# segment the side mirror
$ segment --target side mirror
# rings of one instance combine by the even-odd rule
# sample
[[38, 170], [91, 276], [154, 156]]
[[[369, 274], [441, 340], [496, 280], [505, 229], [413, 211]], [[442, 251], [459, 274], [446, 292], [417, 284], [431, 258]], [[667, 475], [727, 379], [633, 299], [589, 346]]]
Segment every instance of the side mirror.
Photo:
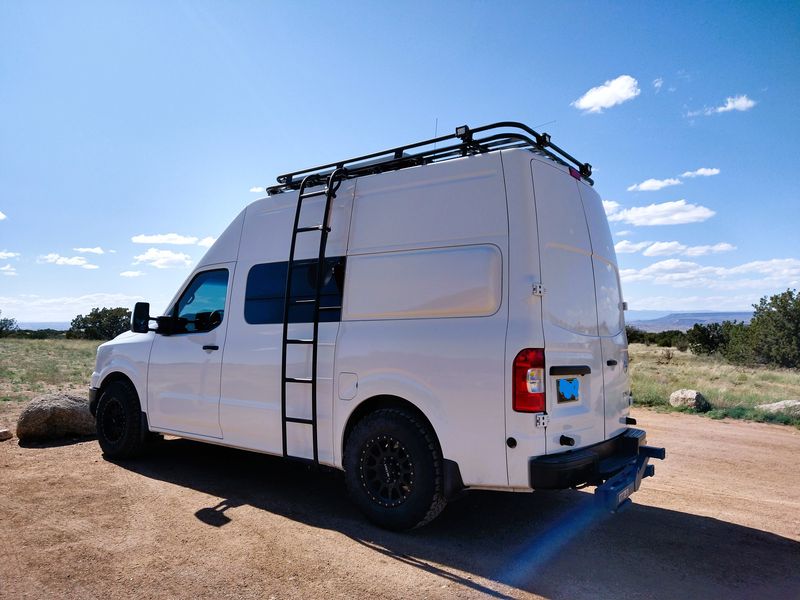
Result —
[[131, 331], [138, 333], [146, 333], [150, 330], [149, 325], [150, 318], [149, 313], [150, 307], [149, 303], [143, 302], [137, 302], [135, 305], [131, 321]]
[[176, 332], [177, 326], [176, 319], [171, 316], [160, 316], [156, 318], [157, 326], [155, 330], [157, 334], [168, 336]]

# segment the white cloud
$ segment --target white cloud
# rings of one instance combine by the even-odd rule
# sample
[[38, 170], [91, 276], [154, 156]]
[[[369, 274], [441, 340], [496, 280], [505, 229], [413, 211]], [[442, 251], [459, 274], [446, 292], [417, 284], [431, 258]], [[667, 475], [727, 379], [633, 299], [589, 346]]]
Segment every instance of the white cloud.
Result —
[[100, 255], [104, 254], [104, 250], [100, 247], [79, 247], [77, 248], [73, 248], [73, 251], [81, 253], [88, 253]]
[[628, 187], [626, 191], [656, 191], [670, 186], [679, 185], [682, 183], [679, 179], [673, 178], [668, 178], [663, 180], [653, 179], [648, 179], [638, 184], [634, 184]]
[[4, 251], [0, 251], [0, 260], [3, 260], [11, 258], [15, 258], [20, 256], [20, 253], [3, 250]]
[[620, 206], [619, 202], [607, 200], [603, 200], [602, 202], [606, 215], [610, 215], [615, 213], [619, 210]]
[[633, 243], [623, 239], [614, 246], [617, 253], [634, 253], [644, 249], [643, 255], [651, 257], [676, 255], [697, 256], [720, 253], [735, 250], [736, 246], [726, 242], [722, 242], [711, 245], [688, 246], [676, 241], [643, 242]]
[[628, 298], [629, 308], [637, 310], [667, 310], [702, 311], [715, 310], [748, 311], [752, 310], [752, 304], [756, 303], [760, 296], [758, 292], [753, 292], [743, 295], [734, 295], [728, 294], [716, 296], [684, 296], [672, 297], [660, 296], [632, 297]]
[[135, 270], [137, 271], [124, 271], [120, 273], [120, 277], [133, 278], [138, 277], [143, 275], [145, 274], [141, 271]]
[[265, 192], [265, 187], [255, 186], [248, 190], [252, 193], [261, 193]]
[[647, 241], [634, 243], [627, 240], [623, 240], [615, 244], [615, 249], [616, 253], [620, 254], [627, 253], [634, 253], [640, 251], [648, 246], [653, 242]]
[[693, 246], [686, 249], [685, 254], [688, 256], [698, 256], [735, 250], [736, 246], [725, 242], [721, 242], [713, 245], [703, 245]]
[[0, 267], [0, 274], [4, 275], [5, 276], [15, 276], [17, 275], [16, 268], [9, 264], [4, 265], [6, 266]]
[[[754, 261], [733, 267], [718, 267], [704, 266], [697, 263], [673, 258], [660, 261], [641, 269], [623, 269], [620, 273], [621, 279], [625, 282], [641, 281], [681, 288], [690, 287], [736, 291], [746, 289], [763, 290], [800, 286], [800, 259], [774, 259], [763, 261]], [[740, 277], [743, 275], [752, 277]]]
[[720, 173], [720, 169], [716, 168], [700, 168], [696, 170], [684, 172], [681, 176], [685, 178], [689, 178], [702, 177], [712, 176], [716, 175]]
[[640, 94], [640, 90], [636, 79], [628, 75], [621, 75], [615, 79], [607, 81], [602, 85], [592, 88], [577, 100], [570, 104], [580, 110], [590, 113], [600, 113], [605, 109], [612, 107], [634, 98]]
[[38, 256], [37, 262], [62, 266], [78, 266], [88, 270], [99, 269], [97, 265], [89, 263], [85, 257], [81, 256], [68, 257], [62, 256], [56, 253], [48, 253], [50, 254]]
[[63, 297], [44, 297], [29, 294], [10, 297], [0, 297], [0, 304], [3, 308], [3, 312], [14, 316], [18, 321], [69, 321], [78, 314], [86, 314], [94, 307], [115, 307], [119, 306], [130, 307], [137, 301], [143, 300], [143, 297], [112, 293], [93, 293], [79, 296]]
[[656, 242], [650, 245], [643, 253], [646, 256], [667, 256], [676, 254], [680, 254], [686, 251], [687, 246], [676, 241], [672, 241], [670, 242]]
[[622, 237], [622, 236], [626, 236], [631, 234], [631, 231], [629, 230], [622, 230], [624, 231], [619, 231], [614, 234], [614, 235]]
[[732, 97], [727, 97], [724, 104], [716, 107], [706, 108], [700, 110], [687, 112], [687, 116], [691, 117], [703, 115], [708, 116], [733, 111], [746, 111], [751, 109], [758, 103], [751, 99], [746, 94]]
[[147, 264], [153, 267], [161, 269], [169, 268], [186, 267], [191, 264], [191, 260], [190, 256], [184, 253], [170, 251], [153, 248], [149, 248], [145, 253], [134, 257], [134, 264]]
[[2, 221], [6, 219], [7, 217], [1, 210], [0, 212], [0, 221]]
[[754, 107], [758, 103], [744, 95], [739, 95], [734, 97], [727, 97], [724, 105], [715, 108], [713, 112], [720, 113], [728, 112], [733, 110], [740, 111], [746, 111]]
[[130, 240], [134, 243], [141, 244], [158, 244], [181, 245], [193, 245], [198, 242], [198, 238], [195, 236], [186, 236], [175, 233], [170, 233], [166, 234], [156, 234], [150, 235], [142, 234], [134, 236]]
[[663, 82], [663, 78], [659, 77], [655, 79], [654, 79], [652, 83], [652, 85], [656, 91], [656, 93], [658, 93], [663, 85], [664, 81]]
[[609, 221], [616, 222], [624, 222], [636, 226], [685, 224], [704, 221], [713, 216], [716, 212], [703, 206], [691, 204], [682, 199], [680, 200], [624, 209], [615, 209], [609, 214], [606, 207]]
[[213, 245], [216, 240], [216, 238], [209, 236], [204, 238], [203, 238], [197, 242], [197, 245], [203, 247], [209, 247]]

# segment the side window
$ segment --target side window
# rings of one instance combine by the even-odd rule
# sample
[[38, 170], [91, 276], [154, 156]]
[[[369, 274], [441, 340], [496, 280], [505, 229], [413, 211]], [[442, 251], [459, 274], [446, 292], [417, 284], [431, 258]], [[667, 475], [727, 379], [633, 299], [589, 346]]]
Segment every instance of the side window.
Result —
[[[288, 262], [279, 262], [253, 265], [249, 272], [246, 285], [244, 314], [246, 322], [250, 324], [283, 324], [284, 299]], [[295, 302], [290, 307], [289, 322], [296, 323], [313, 322], [313, 310], [314, 288], [316, 278], [316, 260], [301, 260], [295, 262], [290, 295]], [[325, 276], [321, 294], [320, 306], [324, 309], [320, 311], [319, 322], [335, 322], [341, 319], [342, 294], [344, 285], [345, 257], [327, 257], [325, 261]]]
[[207, 332], [212, 330], [222, 323], [224, 317], [225, 303], [227, 294], [228, 272], [225, 268], [198, 273], [190, 283], [180, 297], [175, 307], [175, 315], [178, 319], [178, 332], [185, 333]]

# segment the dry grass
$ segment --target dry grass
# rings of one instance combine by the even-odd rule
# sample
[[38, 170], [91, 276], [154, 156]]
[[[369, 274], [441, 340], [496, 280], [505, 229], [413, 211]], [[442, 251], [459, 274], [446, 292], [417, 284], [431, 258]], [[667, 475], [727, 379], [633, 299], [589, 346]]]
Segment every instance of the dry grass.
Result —
[[61, 391], [86, 392], [94, 365], [96, 349], [100, 342], [83, 340], [32, 340], [1, 338], [0, 343], [0, 401], [24, 401], [43, 393]]
[[725, 416], [800, 425], [800, 418], [782, 414], [775, 415], [754, 409], [755, 405], [793, 399], [800, 399], [800, 370], [736, 366], [716, 357], [699, 356], [686, 352], [631, 343], [630, 349], [632, 386], [635, 401], [638, 405], [669, 407], [668, 399], [671, 392], [683, 388], [698, 390], [709, 400], [713, 407], [708, 416], [720, 418]]
[[[632, 387], [635, 400], [638, 405], [669, 408], [668, 399], [671, 392], [683, 388], [695, 389], [704, 394], [714, 407], [708, 416], [720, 418], [725, 416], [800, 425], [800, 418], [788, 415], [764, 413], [753, 408], [758, 404], [790, 399], [800, 399], [800, 370], [741, 367], [726, 363], [722, 359], [633, 343], [630, 347]], [[24, 401], [42, 393], [58, 391], [85, 392], [94, 366], [95, 354], [99, 342], [80, 340], [26, 340], [2, 338], [0, 342], [0, 401]]]

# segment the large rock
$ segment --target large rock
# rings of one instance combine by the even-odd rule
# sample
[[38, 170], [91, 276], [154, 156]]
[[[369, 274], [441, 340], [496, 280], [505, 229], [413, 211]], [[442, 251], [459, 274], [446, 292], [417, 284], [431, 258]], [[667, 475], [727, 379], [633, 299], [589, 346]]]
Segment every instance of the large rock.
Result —
[[83, 436], [96, 434], [95, 420], [89, 409], [88, 399], [70, 394], [48, 394], [32, 399], [23, 410], [19, 417], [16, 431], [17, 436], [21, 442], [43, 440], [50, 440], [73, 436]]
[[767, 412], [775, 413], [782, 412], [794, 416], [800, 416], [800, 400], [785, 400], [772, 403], [757, 405], [756, 408]]
[[669, 401], [670, 405], [674, 407], [684, 407], [689, 408], [698, 412], [706, 412], [711, 409], [711, 405], [701, 393], [695, 390], [685, 389], [675, 390], [670, 396]]

